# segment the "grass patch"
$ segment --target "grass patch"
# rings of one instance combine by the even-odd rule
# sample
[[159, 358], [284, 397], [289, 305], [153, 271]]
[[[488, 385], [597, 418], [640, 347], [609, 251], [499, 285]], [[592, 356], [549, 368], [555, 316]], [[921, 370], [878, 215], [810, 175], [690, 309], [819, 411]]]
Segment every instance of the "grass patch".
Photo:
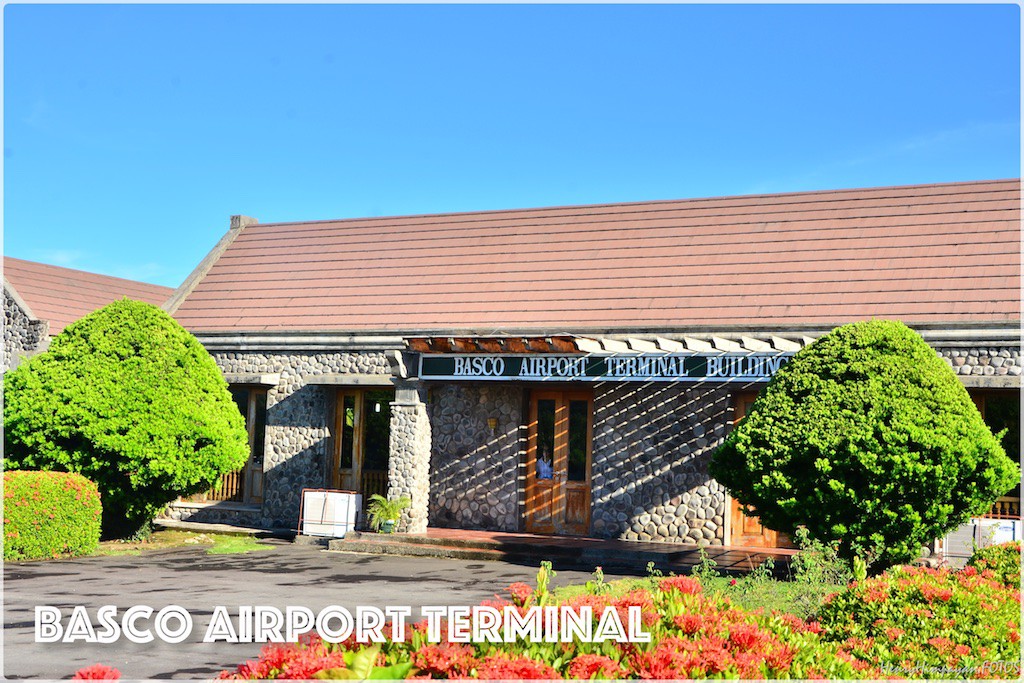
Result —
[[[773, 611], [790, 613], [805, 619], [815, 615], [825, 596], [843, 589], [845, 584], [790, 580], [779, 580], [756, 574], [743, 577], [703, 576], [700, 580], [705, 592], [711, 595], [720, 595], [728, 598], [733, 605], [748, 611], [762, 610], [766, 613]], [[605, 595], [617, 598], [637, 589], [654, 590], [658, 577], [616, 579], [608, 582]], [[567, 600], [590, 592], [585, 584], [574, 584], [554, 589], [553, 597], [559, 601]]]
[[714, 577], [701, 580], [705, 590], [711, 594], [719, 594], [728, 598], [736, 606], [748, 611], [762, 610], [766, 613], [773, 611], [790, 613], [805, 619], [815, 615], [825, 596], [843, 589], [845, 585], [801, 581], [769, 579], [765, 580], [750, 580], [748, 576], [736, 579], [725, 577]]
[[207, 554], [234, 554], [262, 550], [272, 550], [273, 546], [258, 543], [253, 537], [226, 534], [200, 533], [175, 529], [156, 530], [146, 538], [141, 540], [114, 540], [101, 542], [99, 548], [90, 556], [136, 556], [150, 551], [201, 546], [208, 546]]
[[113, 556], [138, 555], [146, 551], [161, 550], [180, 547], [187, 547], [198, 544], [204, 544], [213, 543], [203, 534], [173, 529], [166, 529], [153, 532], [143, 539], [126, 539], [102, 541], [98, 549], [92, 556]]
[[[633, 590], [642, 589], [650, 590], [655, 587], [656, 579], [652, 577], [644, 578], [627, 578], [613, 580], [605, 584], [607, 592], [602, 594], [612, 597], [619, 597]], [[556, 601], [561, 602], [590, 592], [585, 584], [572, 584], [553, 589], [552, 594]]]
[[207, 551], [208, 554], [240, 554], [252, 551], [261, 551], [272, 550], [273, 546], [260, 543], [254, 538], [250, 536], [211, 534], [214, 540], [213, 545]]

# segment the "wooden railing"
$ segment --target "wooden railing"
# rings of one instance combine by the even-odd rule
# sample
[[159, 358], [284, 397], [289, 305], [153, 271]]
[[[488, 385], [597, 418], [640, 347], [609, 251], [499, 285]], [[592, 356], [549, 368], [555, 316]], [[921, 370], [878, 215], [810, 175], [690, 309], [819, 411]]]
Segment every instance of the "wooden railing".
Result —
[[364, 506], [368, 503], [370, 496], [378, 494], [387, 498], [387, 484], [388, 474], [386, 470], [367, 470], [363, 469], [362, 474], [361, 488]]
[[207, 491], [190, 497], [188, 502], [243, 502], [245, 467], [237, 471], [224, 474], [216, 485]]
[[984, 515], [985, 518], [1008, 519], [1021, 519], [1020, 498], [1005, 496], [997, 499], [990, 510], [988, 514]]

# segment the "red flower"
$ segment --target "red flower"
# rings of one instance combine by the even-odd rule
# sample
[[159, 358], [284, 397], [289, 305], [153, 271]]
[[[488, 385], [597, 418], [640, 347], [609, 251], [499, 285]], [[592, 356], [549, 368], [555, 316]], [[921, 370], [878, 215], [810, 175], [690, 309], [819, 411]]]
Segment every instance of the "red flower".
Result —
[[683, 614], [675, 617], [673, 621], [675, 625], [687, 635], [692, 635], [701, 629], [703, 625], [703, 620], [701, 616], [697, 614]]
[[481, 601], [480, 605], [483, 606], [492, 607], [501, 611], [504, 607], [512, 605], [512, 603], [496, 595], [494, 600], [488, 599]]
[[532, 596], [534, 591], [530, 586], [522, 582], [517, 582], [510, 585], [508, 589], [513, 598], [513, 600], [517, 605], [521, 606], [525, 605]]
[[773, 670], [779, 672], [783, 672], [788, 671], [796, 652], [791, 648], [787, 646], [782, 646], [767, 653], [765, 660], [768, 667]]
[[445, 643], [425, 647], [414, 654], [412, 659], [413, 665], [423, 673], [434, 674], [448, 678], [468, 676], [470, 670], [476, 666], [475, 652], [473, 648], [465, 644]]
[[738, 624], [731, 627], [729, 631], [729, 642], [736, 648], [741, 651], [748, 651], [758, 649], [766, 639], [766, 635], [755, 625], [751, 624]]
[[304, 680], [312, 678], [314, 674], [326, 669], [345, 668], [344, 652], [338, 651], [328, 654], [318, 653], [311, 650], [299, 650], [292, 660], [287, 662], [281, 674], [276, 677], [280, 679]]
[[595, 678], [605, 680], [618, 678], [622, 672], [620, 665], [609, 657], [593, 654], [584, 654], [576, 657], [570, 664], [568, 671], [570, 678], [584, 680]]
[[547, 664], [524, 657], [519, 657], [511, 659], [501, 655], [493, 655], [485, 658], [478, 666], [478, 678], [494, 680], [548, 680], [560, 678], [558, 672]]
[[73, 675], [72, 680], [118, 680], [122, 674], [118, 669], [100, 664], [94, 664], [94, 665], [82, 668]]
[[683, 576], [676, 576], [663, 579], [659, 582], [659, 587], [662, 592], [676, 591], [682, 594], [697, 594], [702, 592], [702, 587], [699, 580], [691, 577]]
[[639, 606], [641, 609], [641, 621], [644, 626], [650, 627], [659, 622], [661, 617], [654, 603], [651, 595], [645, 590], [634, 590], [624, 595], [612, 603], [616, 609], [623, 624], [628, 623], [628, 608], [634, 606]]

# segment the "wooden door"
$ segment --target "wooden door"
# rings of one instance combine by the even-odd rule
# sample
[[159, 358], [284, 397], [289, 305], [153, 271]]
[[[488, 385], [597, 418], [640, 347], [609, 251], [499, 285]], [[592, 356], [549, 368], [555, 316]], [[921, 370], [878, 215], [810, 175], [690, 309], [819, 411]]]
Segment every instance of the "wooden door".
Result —
[[250, 451], [250, 456], [245, 469], [245, 502], [253, 504], [263, 503], [263, 468], [267, 406], [267, 391], [262, 389], [249, 391], [248, 411], [246, 415], [246, 422], [249, 435]]
[[331, 487], [337, 490], [359, 492], [362, 466], [361, 449], [362, 432], [361, 426], [362, 396], [358, 390], [338, 390], [336, 401], [334, 452]]
[[528, 432], [526, 500], [526, 528], [528, 532], [566, 535], [585, 535], [589, 533], [591, 498], [591, 448], [593, 428], [591, 392], [546, 390], [532, 393], [530, 404], [530, 420]]
[[[791, 540], [786, 534], [764, 527], [758, 517], [745, 514], [744, 510], [753, 510], [752, 506], [743, 506], [735, 499], [730, 496], [730, 545], [747, 547], [768, 548], [795, 548]], [[751, 392], [743, 392], [734, 397], [734, 418], [731, 424], [736, 425], [745, 417], [758, 394]]]
[[338, 390], [336, 400], [333, 459], [330, 484], [333, 489], [363, 493], [365, 507], [371, 494], [387, 495], [391, 405], [395, 394], [390, 390], [367, 390], [351, 388]]

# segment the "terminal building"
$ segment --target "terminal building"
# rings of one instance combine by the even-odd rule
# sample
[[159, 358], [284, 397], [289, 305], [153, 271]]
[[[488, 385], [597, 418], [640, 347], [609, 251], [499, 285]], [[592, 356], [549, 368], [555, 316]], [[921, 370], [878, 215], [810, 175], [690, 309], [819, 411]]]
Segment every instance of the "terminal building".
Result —
[[[1005, 443], [1011, 458], [1019, 459], [1020, 323], [1020, 181], [1012, 180], [484, 212], [267, 224], [235, 215], [226, 234], [166, 305], [167, 309], [202, 342], [219, 364], [247, 421], [252, 449], [248, 465], [205, 496], [175, 504], [173, 514], [182, 519], [295, 529], [303, 488], [327, 488], [412, 498], [399, 530], [422, 533], [428, 526], [755, 547], [785, 546], [789, 539], [761, 526], [706, 472], [710, 456], [773, 374], [799, 349], [840, 324], [874, 318], [899, 319], [918, 331], [965, 384], [993, 428], [1009, 428]], [[1000, 499], [992, 513], [1019, 518], [1019, 489]]]

